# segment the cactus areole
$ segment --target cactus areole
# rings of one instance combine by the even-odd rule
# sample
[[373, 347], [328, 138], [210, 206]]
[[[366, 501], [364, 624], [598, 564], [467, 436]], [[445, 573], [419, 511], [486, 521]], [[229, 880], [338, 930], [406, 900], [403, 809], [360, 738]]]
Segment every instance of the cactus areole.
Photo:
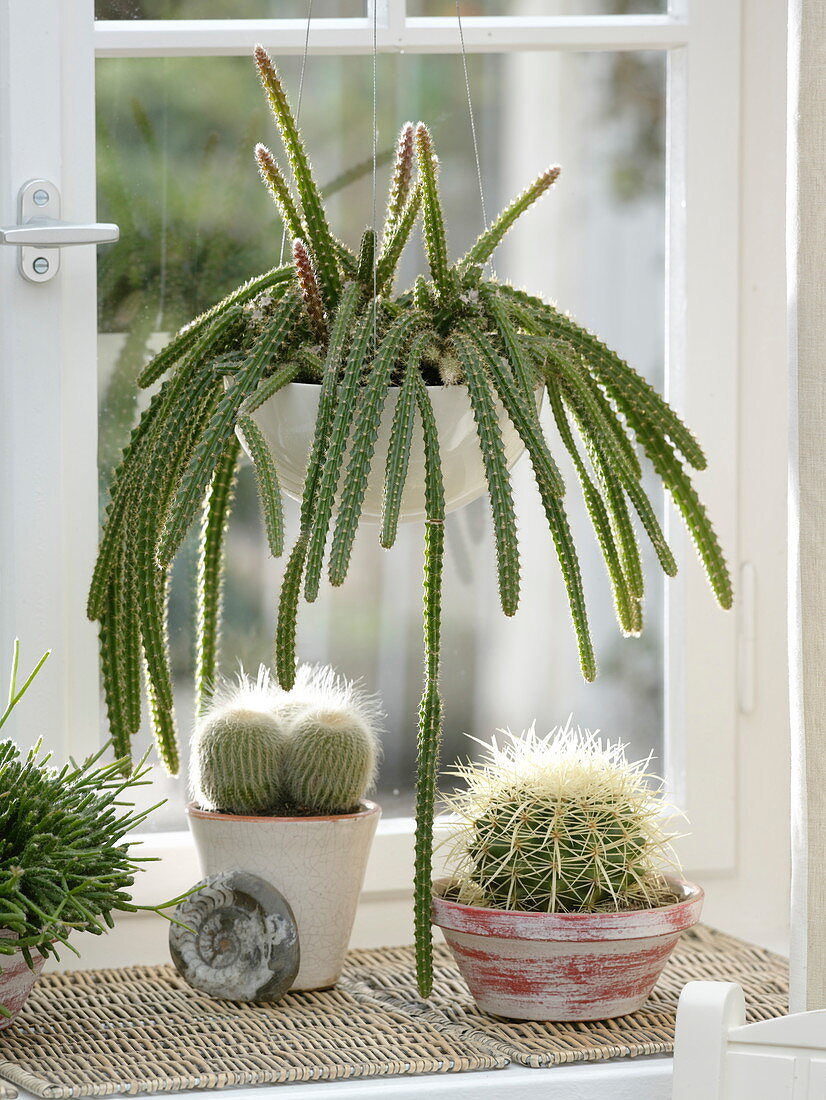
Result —
[[[577, 554], [566, 515], [564, 483], [536, 413], [535, 387], [545, 385], [560, 443], [572, 459], [610, 578], [620, 629], [630, 636], [642, 630], [643, 578], [634, 513], [668, 575], [678, 568], [641, 482], [643, 453], [682, 513], [720, 605], [731, 606], [730, 578], [718, 541], [690, 479], [688, 468], [704, 469], [705, 456], [691, 432], [648, 382], [562, 310], [484, 274], [489, 259], [515, 221], [555, 183], [560, 169], [548, 168], [493, 221], [463, 257], [451, 261], [438, 187], [438, 163], [429, 129], [422, 123], [402, 127], [381, 239], [368, 228], [356, 252], [334, 237], [284, 88], [266, 51], [255, 48], [256, 65], [279, 130], [289, 172], [261, 145], [254, 156], [293, 243], [293, 261], [249, 280], [180, 331], [146, 367], [139, 380], [143, 388], [161, 383], [134, 430], [117, 468], [88, 601], [89, 616], [100, 622], [102, 670], [111, 730], [119, 754], [127, 752], [141, 721], [141, 667], [147, 669], [149, 713], [165, 768], [176, 774], [179, 763], [166, 625], [167, 592], [171, 566], [189, 528], [200, 519], [197, 693], [208, 693], [216, 675], [224, 540], [239, 450], [236, 428], [253, 459], [269, 546], [275, 557], [284, 552], [284, 528], [278, 472], [252, 412], [291, 380], [319, 383], [320, 394], [314, 439], [305, 477], [299, 533], [286, 558], [275, 638], [275, 665], [280, 684], [289, 689], [296, 669], [296, 618], [300, 597], [315, 601], [325, 563], [333, 586], [345, 581], [388, 387], [399, 386], [386, 465], [381, 545], [394, 545], [412, 437], [422, 438], [426, 457], [425, 582], [425, 687], [419, 714], [415, 908], [420, 988], [426, 995], [431, 985], [430, 918], [432, 823], [442, 711], [438, 682], [445, 503], [438, 436], [428, 385], [465, 385], [472, 406], [491, 501], [501, 603], [506, 616], [515, 614], [519, 603], [520, 567], [513, 494], [496, 411], [503, 406], [530, 456], [551, 538], [567, 589], [583, 675], [590, 681], [597, 674]], [[394, 278], [401, 253], [420, 220], [430, 269], [402, 294], [394, 291]]]

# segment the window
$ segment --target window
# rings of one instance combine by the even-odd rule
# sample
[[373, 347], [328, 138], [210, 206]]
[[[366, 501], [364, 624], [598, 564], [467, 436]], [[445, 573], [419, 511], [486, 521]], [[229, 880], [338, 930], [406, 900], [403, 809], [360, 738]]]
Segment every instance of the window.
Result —
[[[92, 220], [95, 211], [94, 108], [97, 87], [99, 218], [132, 219], [121, 243], [99, 255], [99, 345], [95, 337], [95, 268], [88, 249], [64, 251], [59, 279], [41, 288], [21, 283], [5, 248], [0, 293], [15, 330], [3, 331], [3, 499], [1, 645], [19, 631], [31, 652], [50, 643], [56, 651], [32, 704], [37, 730], [65, 730], [63, 750], [81, 753], [99, 743], [95, 633], [82, 614], [96, 540], [97, 496], [96, 410], [101, 402], [99, 449], [103, 480], [130, 413], [128, 379], [142, 352], [198, 306], [261, 265], [262, 229], [272, 228], [265, 247], [279, 248], [275, 220], [242, 147], [270, 132], [247, 57], [257, 39], [269, 46], [294, 87], [305, 35], [303, 0], [238, 6], [167, 0], [111, 0], [100, 4], [54, 5], [56, 35], [43, 37], [33, 14], [1, 0], [12, 93], [2, 101], [5, 222], [12, 222], [17, 187], [35, 173], [60, 180], [65, 218]], [[665, 387], [707, 444], [712, 472], [700, 486], [737, 573], [743, 454], [738, 449], [738, 339], [740, 331], [740, 5], [734, 0], [679, 3], [562, 0], [557, 4], [467, 0], [462, 9], [489, 213], [551, 159], [563, 163], [562, 182], [502, 252], [500, 272], [560, 300]], [[568, 619], [539, 539], [531, 539], [529, 478], [524, 470], [521, 511], [528, 583], [520, 616], [505, 623], [495, 604], [487, 541], [475, 542], [487, 512], [483, 502], [454, 517], [446, 612], [448, 752], [463, 751], [461, 735], [504, 723], [549, 725], [574, 709], [580, 719], [663, 755], [676, 797], [693, 819], [686, 864], [731, 876], [738, 861], [736, 746], [744, 721], [737, 704], [738, 621], [717, 611], [690, 550], [673, 525], [682, 575], [663, 590], [652, 586], [645, 639], [622, 643], [608, 619], [601, 574], [591, 562], [589, 588], [603, 673], [599, 687], [579, 688]], [[395, 600], [364, 608], [358, 574], [302, 620], [303, 654], [366, 676], [387, 700], [390, 734], [381, 795], [390, 812], [406, 812], [419, 688], [419, 532], [381, 559], [381, 585]], [[381, 143], [388, 144], [408, 114], [432, 121], [440, 147], [457, 249], [479, 223], [454, 4], [440, 0], [377, 0]], [[369, 94], [372, 27], [360, 0], [316, 1], [302, 121], [323, 179], [370, 153], [362, 98]], [[280, 566], [264, 560], [249, 485], [242, 481], [229, 592], [227, 655], [266, 660]], [[362, 181], [337, 199], [336, 224], [351, 237], [366, 218], [369, 185]], [[404, 852], [410, 827], [403, 817], [386, 825], [376, 852]], [[177, 581], [181, 606], [178, 671], [186, 675], [186, 570]], [[783, 519], [778, 495], [763, 501], [771, 524]], [[198, 280], [180, 283], [180, 261], [193, 265]], [[379, 558], [364, 544], [359, 559], [369, 571]], [[174, 807], [163, 829], [181, 821]]]
[[[119, 246], [101, 251], [98, 263], [100, 425], [99, 465], [103, 487], [133, 424], [136, 375], [154, 345], [253, 273], [268, 268], [280, 252], [282, 232], [249, 153], [257, 136], [270, 140], [272, 126], [248, 58], [101, 59], [97, 64], [99, 217], [125, 227]], [[478, 114], [486, 204], [494, 211], [555, 159], [566, 165], [564, 184], [514, 232], [496, 262], [503, 275], [537, 292], [548, 291], [599, 330], [661, 386], [663, 378], [665, 64], [663, 54], [637, 51], [553, 55], [520, 53], [471, 56], [468, 69]], [[662, 582], [652, 560], [646, 633], [626, 642], [615, 628], [611, 596], [584, 507], [571, 517], [580, 535], [602, 674], [592, 687], [582, 683], [564, 591], [526, 462], [517, 476], [525, 572], [522, 611], [510, 622], [499, 613], [486, 499], [450, 516], [448, 523], [448, 574], [445, 597], [445, 764], [474, 748], [462, 734], [486, 735], [500, 726], [554, 725], [571, 711], [593, 728], [609, 713], [612, 734], [630, 740], [634, 754], [662, 756], [663, 697]], [[390, 555], [377, 545], [376, 529], [363, 530], [349, 581], [339, 593], [327, 588], [300, 627], [302, 657], [331, 662], [380, 691], [389, 715], [378, 795], [386, 816], [412, 813], [415, 766], [415, 713], [421, 690], [421, 528], [411, 524]], [[450, 56], [382, 56], [377, 85], [394, 93], [381, 99], [379, 134], [389, 151], [406, 115], [432, 120], [443, 161], [442, 184], [453, 249], [464, 253], [482, 225], [462, 63]], [[238, 487], [225, 598], [225, 666], [269, 662], [277, 594], [284, 563], [271, 561], [262, 534], [251, 468], [245, 465]], [[370, 166], [371, 143], [363, 105], [370, 100], [371, 62], [363, 56], [309, 58], [300, 119], [320, 177], [333, 180], [355, 165]], [[192, 639], [195, 533], [190, 552], [181, 563], [172, 589], [172, 644], [182, 733], [191, 725]], [[335, 231], [354, 244], [371, 217], [371, 178], [367, 172], [334, 202]], [[147, 800], [161, 788], [170, 800], [152, 819], [155, 829], [184, 828], [184, 783], [159, 777]], [[300, 86], [300, 58], [278, 59], [289, 88]], [[409, 285], [425, 261], [412, 247], [399, 286]], [[288, 524], [297, 529], [298, 506], [288, 503]]]

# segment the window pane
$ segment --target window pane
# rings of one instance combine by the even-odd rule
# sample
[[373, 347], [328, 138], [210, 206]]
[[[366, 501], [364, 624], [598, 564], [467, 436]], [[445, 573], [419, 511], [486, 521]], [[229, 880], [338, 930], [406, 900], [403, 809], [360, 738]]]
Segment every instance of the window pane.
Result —
[[[99, 254], [101, 494], [136, 411], [132, 397], [135, 375], [152, 346], [241, 281], [273, 264], [281, 249], [281, 230], [251, 158], [254, 141], [277, 142], [250, 61], [238, 58], [101, 59], [98, 63], [99, 218], [121, 224], [121, 242]], [[564, 165], [559, 185], [515, 228], [496, 258], [497, 275], [559, 302], [621, 352], [656, 384], [662, 385], [664, 262], [664, 59], [662, 53], [475, 55], [468, 61], [489, 217], [550, 162]], [[643, 638], [622, 639], [614, 622], [609, 587], [571, 469], [562, 465], [571, 487], [568, 505], [579, 546], [601, 674], [593, 686], [582, 683], [564, 590], [526, 459], [514, 470], [523, 557], [523, 607], [508, 621], [499, 609], [486, 499], [450, 516], [444, 607], [445, 762], [470, 751], [465, 732], [484, 738], [501, 725], [520, 729], [536, 720], [543, 731], [573, 712], [579, 721], [630, 741], [634, 755], [662, 752], [662, 588], [653, 555], [646, 555], [650, 581]], [[348, 583], [300, 610], [299, 647], [302, 660], [329, 661], [382, 694], [389, 717], [379, 795], [387, 814], [410, 812], [414, 776], [416, 709], [421, 690], [421, 527], [406, 526], [390, 554], [379, 549], [375, 528], [361, 530]], [[452, 253], [461, 255], [483, 226], [461, 60], [455, 56], [387, 56], [379, 57], [380, 149], [389, 149], [403, 120], [425, 118], [435, 132]], [[282, 565], [267, 556], [251, 473], [242, 469], [229, 541], [223, 669], [268, 662]], [[370, 156], [371, 59], [310, 57], [300, 118], [319, 179], [326, 181]], [[185, 741], [192, 719], [193, 544], [176, 567], [172, 591], [172, 644], [179, 724]], [[371, 217], [372, 187], [367, 174], [329, 201], [334, 231], [353, 246]], [[185, 782], [158, 781], [171, 804], [155, 816], [155, 827], [181, 828]], [[424, 263], [420, 248], [410, 248], [399, 285], [408, 286]], [[301, 59], [289, 58], [279, 64], [295, 99]], [[287, 502], [288, 546], [297, 528], [297, 507]]]
[[[261, 18], [306, 19], [309, 0], [244, 0], [240, 3], [236, 0], [120, 0], [95, 0], [95, 18], [103, 20], [148, 19], [219, 19], [223, 18], [242, 19]], [[359, 18], [365, 15], [365, 0], [312, 0], [312, 18]]]

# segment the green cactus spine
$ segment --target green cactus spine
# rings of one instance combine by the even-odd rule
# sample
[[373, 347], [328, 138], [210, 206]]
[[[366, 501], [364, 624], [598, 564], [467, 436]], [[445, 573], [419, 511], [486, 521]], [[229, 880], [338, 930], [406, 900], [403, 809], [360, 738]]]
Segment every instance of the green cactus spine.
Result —
[[494, 739], [486, 748], [481, 762], [461, 766], [457, 771], [468, 787], [448, 801], [464, 822], [457, 844], [458, 876], [453, 886], [461, 899], [503, 910], [574, 913], [654, 907], [671, 897], [660, 868], [674, 862], [669, 835], [661, 826], [662, 796], [650, 786], [647, 760], [629, 764], [622, 743], [604, 744], [592, 734], [568, 726], [540, 739], [533, 728], [518, 738], [508, 733], [501, 748]]
[[211, 705], [197, 721], [191, 743], [190, 783], [192, 796], [200, 808], [237, 814], [268, 815], [280, 810], [282, 802], [283, 771], [287, 737], [285, 726], [272, 712], [268, 673], [262, 668], [255, 683], [241, 673], [236, 686], [219, 688]]

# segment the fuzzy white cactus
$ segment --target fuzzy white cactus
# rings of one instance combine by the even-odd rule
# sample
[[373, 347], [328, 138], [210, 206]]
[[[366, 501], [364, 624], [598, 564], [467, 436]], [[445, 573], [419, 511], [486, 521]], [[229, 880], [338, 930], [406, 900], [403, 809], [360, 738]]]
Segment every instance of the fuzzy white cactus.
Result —
[[380, 746], [379, 737], [382, 715], [377, 698], [367, 693], [358, 681], [348, 680], [329, 666], [303, 665], [297, 671], [295, 687], [278, 698], [274, 711], [276, 718], [288, 728], [288, 746], [284, 762], [284, 794], [292, 806], [325, 814], [343, 813], [354, 810], [374, 782]]
[[196, 724], [191, 743], [190, 783], [192, 796], [201, 808], [239, 814], [336, 814], [354, 811], [375, 780], [379, 751], [382, 714], [377, 698], [367, 693], [359, 682], [346, 679], [329, 666], [303, 665], [297, 672], [295, 687], [287, 693], [275, 685], [263, 665], [254, 680], [241, 671], [235, 681], [219, 683], [209, 707]]
[[272, 713], [272, 688], [268, 670], [262, 665], [255, 680], [241, 671], [234, 682], [224, 682], [218, 685], [207, 710], [197, 721], [191, 740], [190, 781], [192, 797], [202, 809], [224, 811], [241, 814], [270, 814], [277, 811], [282, 801], [283, 765], [288, 735], [287, 726]]

